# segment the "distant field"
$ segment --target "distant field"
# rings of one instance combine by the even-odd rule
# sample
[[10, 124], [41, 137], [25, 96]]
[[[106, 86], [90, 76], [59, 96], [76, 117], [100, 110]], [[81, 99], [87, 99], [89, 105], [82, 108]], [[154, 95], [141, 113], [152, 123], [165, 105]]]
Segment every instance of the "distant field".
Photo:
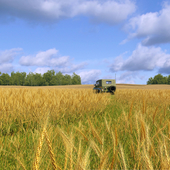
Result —
[[[170, 89], [170, 85], [146, 85], [130, 84], [116, 84], [118, 90], [119, 89]], [[63, 86], [30, 86], [32, 87], [28, 86], [0, 86], [2, 88], [38, 88], [36, 87], [41, 88], [71, 88], [76, 89], [74, 88], [79, 89], [91, 89], [95, 86], [93, 85], [67, 85]]]
[[117, 84], [117, 89], [170, 89], [170, 85], [143, 85], [129, 84]]

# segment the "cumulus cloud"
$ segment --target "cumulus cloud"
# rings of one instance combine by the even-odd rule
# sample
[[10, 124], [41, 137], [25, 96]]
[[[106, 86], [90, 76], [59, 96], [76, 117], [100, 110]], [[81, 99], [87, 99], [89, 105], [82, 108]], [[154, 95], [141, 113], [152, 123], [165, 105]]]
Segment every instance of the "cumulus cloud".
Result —
[[12, 63], [17, 55], [22, 51], [22, 48], [12, 48], [12, 49], [1, 51], [0, 52], [0, 71], [1, 73], [5, 73], [13, 71], [13, 67]]
[[115, 59], [113, 64], [111, 64], [110, 69], [110, 71], [114, 72], [117, 71], [142, 71], [140, 70], [146, 71], [150, 71], [156, 69], [154, 68], [158, 68], [163, 71], [164, 70], [165, 72], [165, 68], [170, 68], [170, 54], [166, 54], [166, 53], [162, 51], [160, 47], [150, 47], [142, 46], [140, 43], [137, 48], [137, 49], [134, 50], [132, 54], [128, 59], [124, 60], [122, 56], [121, 58], [120, 56]]
[[83, 84], [91, 84], [95, 83], [97, 79], [98, 79], [101, 74], [101, 71], [99, 70], [91, 70], [89, 71], [85, 71], [81, 72], [78, 74], [81, 78]]
[[72, 63], [70, 57], [68, 56], [63, 56], [59, 57], [58, 54], [58, 49], [57, 51], [54, 47], [53, 49], [45, 50], [47, 51], [42, 51], [38, 53], [34, 56], [31, 55], [27, 56], [22, 56], [20, 59], [19, 63], [23, 66], [38, 66], [38, 67], [35, 71], [35, 72], [40, 73], [44, 73], [44, 71], [49, 71], [47, 70], [53, 69], [57, 72], [68, 73], [74, 72], [78, 70], [83, 69], [87, 64], [88, 63], [84, 62], [77, 64]]
[[71, 64], [70, 62], [70, 65], [66, 67], [61, 68], [57, 67], [59, 68], [55, 68], [56, 73], [57, 72], [61, 71], [59, 72], [66, 73], [71, 73], [76, 71], [79, 70], [83, 69], [87, 64], [86, 62], [83, 62], [79, 64]]
[[40, 67], [36, 68], [37, 69], [33, 72], [35, 73], [38, 73], [43, 74], [47, 72], [49, 70], [51, 70], [50, 67], [43, 67], [41, 68]]
[[67, 56], [57, 57], [58, 49], [57, 51], [54, 47], [54, 49], [50, 49], [46, 51], [42, 51], [37, 54], [34, 56], [22, 56], [19, 62], [21, 65], [26, 66], [50, 66], [54, 67], [59, 66], [65, 66], [69, 64], [69, 56]]
[[21, 50], [22, 52], [22, 48], [13, 48], [13, 49], [2, 51], [0, 51], [0, 64], [4, 63], [11, 62], [15, 59], [13, 58], [20, 53]]
[[121, 83], [126, 84], [135, 84], [135, 81], [134, 80], [139, 78], [139, 76], [137, 72], [128, 71], [121, 74], [121, 75], [116, 78], [116, 83], [121, 84]]
[[10, 63], [2, 63], [4, 64], [0, 64], [0, 72], [3, 73], [9, 73], [13, 71], [13, 65]]
[[[127, 26], [125, 27], [132, 31], [130, 34], [128, 39], [135, 38], [144, 38], [144, 40], [142, 42], [142, 44], [147, 46], [152, 45], [164, 43], [169, 43], [170, 41], [170, 30], [169, 32], [170, 24], [170, 4], [166, 3], [164, 3], [162, 10], [161, 10], [158, 12], [152, 12], [141, 15], [131, 18]], [[122, 44], [127, 42], [127, 40], [123, 40]]]
[[159, 73], [165, 74], [163, 73], [168, 74], [170, 74], [170, 56], [164, 63], [162, 67], [160, 68], [159, 69]]
[[29, 0], [25, 1], [21, 0], [0, 0], [0, 18], [4, 20], [4, 18], [9, 21], [13, 20], [15, 18], [19, 18], [30, 21], [47, 22], [56, 22], [64, 18], [69, 18], [81, 15], [90, 17], [91, 20], [98, 23], [103, 22], [110, 24], [115, 24], [124, 20], [137, 9], [133, 1], [127, 0], [105, 0], [107, 1], [99, 0]]

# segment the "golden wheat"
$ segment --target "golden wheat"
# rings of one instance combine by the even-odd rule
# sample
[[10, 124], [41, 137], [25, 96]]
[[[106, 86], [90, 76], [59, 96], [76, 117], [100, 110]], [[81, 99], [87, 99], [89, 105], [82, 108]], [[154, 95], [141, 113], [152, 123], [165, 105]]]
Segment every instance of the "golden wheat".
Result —
[[[15, 156], [19, 164], [17, 167], [21, 166], [24, 170], [27, 167], [20, 161], [24, 152], [19, 153], [20, 143], [19, 138], [16, 138], [16, 132], [10, 132], [14, 122], [17, 120], [16, 124], [26, 124], [25, 127], [19, 127], [18, 134], [23, 130], [25, 135], [29, 131], [29, 127], [33, 124], [33, 129], [30, 130], [29, 134], [32, 138], [34, 148], [37, 147], [35, 155], [33, 159], [33, 168], [37, 170], [46, 167], [50, 167], [43, 162], [51, 160], [51, 165], [53, 169], [73, 169], [84, 170], [92, 168], [105, 169], [129, 169], [129, 165], [133, 169], [162, 169], [170, 167], [170, 149], [169, 145], [170, 137], [170, 121], [169, 116], [170, 110], [170, 90], [137, 90], [132, 89], [126, 90], [117, 90], [116, 95], [111, 98], [109, 94], [93, 94], [91, 89], [78, 89], [54, 88], [17, 88], [13, 89], [7, 88], [0, 89], [0, 107], [1, 111], [0, 118], [1, 122], [0, 127], [2, 130], [6, 124], [8, 125], [6, 134], [10, 137], [0, 137], [1, 150], [8, 150], [12, 152], [16, 152]], [[47, 124], [43, 125], [47, 116], [52, 129], [52, 131], [47, 130]], [[63, 124], [59, 126], [58, 120], [63, 120]], [[44, 152], [51, 157], [45, 159]], [[9, 165], [3, 157], [4, 165]], [[66, 120], [73, 121], [70, 123], [64, 124]], [[43, 147], [43, 142], [47, 144], [48, 148]], [[111, 110], [106, 109], [110, 103]], [[72, 120], [69, 116], [76, 118]], [[58, 136], [51, 139], [51, 136]], [[77, 118], [76, 124], [73, 122]], [[60, 159], [58, 156], [60, 150]], [[91, 153], [94, 157], [92, 160]], [[113, 107], [110, 102], [112, 100]], [[114, 102], [118, 105], [114, 106]], [[39, 138], [37, 146], [37, 138]], [[38, 128], [35, 126], [38, 124]], [[26, 141], [26, 137], [23, 139]], [[26, 144], [21, 144], [25, 146]]]

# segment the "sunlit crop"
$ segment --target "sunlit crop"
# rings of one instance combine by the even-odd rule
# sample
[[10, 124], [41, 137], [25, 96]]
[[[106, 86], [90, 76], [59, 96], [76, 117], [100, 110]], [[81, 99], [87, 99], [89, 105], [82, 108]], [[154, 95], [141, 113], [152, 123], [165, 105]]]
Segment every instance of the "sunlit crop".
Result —
[[117, 90], [115, 95], [105, 94], [94, 94], [91, 89], [71, 89], [41, 88], [1, 88], [0, 91], [0, 118], [1, 122], [0, 127], [0, 151], [1, 155], [0, 167], [11, 169], [70, 169], [74, 170], [85, 169], [169, 169], [170, 167], [170, 90], [149, 90], [131, 89]]

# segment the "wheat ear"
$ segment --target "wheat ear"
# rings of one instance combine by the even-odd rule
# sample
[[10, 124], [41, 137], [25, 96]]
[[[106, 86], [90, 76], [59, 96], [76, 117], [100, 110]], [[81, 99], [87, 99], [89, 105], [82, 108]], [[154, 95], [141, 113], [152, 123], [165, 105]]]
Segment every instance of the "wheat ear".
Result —
[[81, 166], [83, 170], [85, 170], [89, 165], [89, 158], [91, 150], [90, 145], [86, 152], [83, 158], [83, 160]]
[[147, 169], [153, 170], [153, 167], [148, 155], [146, 152], [145, 145], [144, 148], [144, 154], [143, 152], [144, 156], [143, 154], [144, 158], [144, 159], [146, 163], [148, 168]]
[[120, 144], [120, 149], [123, 162], [124, 170], [127, 170], [126, 164], [124, 156], [124, 155], [123, 149], [120, 143], [119, 146]]
[[[73, 153], [73, 147], [71, 145], [70, 150], [70, 170], [74, 169], [73, 168], [73, 156], [72, 151]], [[70, 140], [72, 144], [73, 142], [73, 136], [71, 131]]]
[[132, 110], [134, 101], [134, 99], [131, 104], [129, 112], [128, 119], [129, 120], [132, 114]]
[[36, 156], [35, 161], [33, 167], [33, 169], [38, 170], [39, 169], [40, 155], [43, 143], [43, 140], [45, 135], [46, 127], [48, 122], [49, 116], [49, 115], [48, 113], [45, 125], [42, 132], [41, 136], [39, 140], [39, 144], [37, 148]]
[[170, 167], [170, 159], [168, 154], [166, 145], [165, 140], [164, 138], [164, 148], [166, 157], [166, 161], [168, 165], [168, 170]]
[[45, 136], [48, 147], [50, 155], [51, 160], [53, 167], [54, 170], [57, 170], [57, 165], [55, 159], [55, 157], [52, 149], [52, 145], [46, 130], [45, 128]]
[[38, 147], [37, 148], [36, 156], [34, 164], [34, 170], [38, 170], [39, 168], [40, 155], [43, 143], [44, 136], [45, 134], [45, 130], [46, 130], [44, 126], [43, 131], [40, 138]]
[[84, 140], [88, 141], [88, 139], [81, 130], [76, 127], [73, 127], [86, 139]]
[[107, 152], [106, 150], [106, 153], [102, 156], [98, 170], [99, 169], [104, 169], [105, 166], [107, 161], [108, 156], [108, 152], [109, 153], [111, 149], [109, 148]]
[[77, 162], [76, 169], [79, 169], [80, 167], [80, 162], [82, 161], [81, 152], [82, 152], [81, 149], [81, 140], [80, 138], [79, 145], [78, 153]]
[[88, 117], [88, 121], [90, 125], [92, 132], [93, 136], [97, 138], [98, 142], [102, 145], [103, 145], [102, 141], [99, 136], [97, 131], [92, 124], [89, 118]]
[[106, 117], [104, 117], [106, 126], [108, 132], [110, 133], [110, 127], [106, 119]]

